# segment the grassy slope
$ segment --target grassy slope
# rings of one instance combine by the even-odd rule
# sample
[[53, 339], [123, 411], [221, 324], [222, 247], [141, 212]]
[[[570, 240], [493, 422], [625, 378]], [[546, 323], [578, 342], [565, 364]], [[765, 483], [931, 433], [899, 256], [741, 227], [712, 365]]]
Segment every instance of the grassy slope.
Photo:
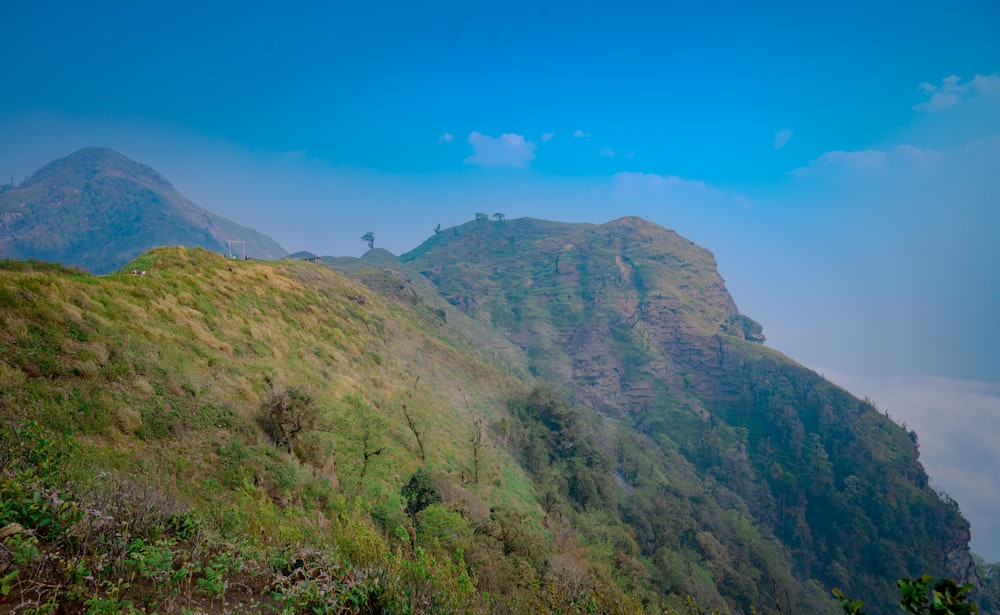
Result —
[[[156, 249], [126, 267], [147, 270], [146, 276], [120, 273], [101, 278], [52, 266], [7, 262], [0, 274], [0, 398], [4, 419], [22, 424], [31, 419], [62, 441], [78, 442], [67, 472], [78, 485], [91, 484], [96, 476], [140, 474], [180, 510], [189, 507], [223, 535], [251, 522], [232, 506], [251, 498], [276, 519], [288, 514], [320, 519], [348, 515], [354, 502], [379, 517], [391, 535], [408, 532], [399, 489], [421, 463], [415, 440], [401, 412], [404, 404], [423, 435], [427, 460], [453, 509], [468, 509], [467, 526], [495, 506], [524, 517], [526, 532], [545, 535], [530, 481], [508, 456], [490, 446], [480, 451], [482, 474], [478, 485], [468, 481], [473, 471], [471, 445], [475, 416], [490, 417], [504, 411], [505, 397], [525, 387], [469, 348], [460, 349], [447, 332], [430, 332], [427, 324], [360, 285], [320, 266], [301, 262], [231, 262], [203, 250]], [[320, 430], [302, 437], [304, 463], [271, 444], [260, 428], [261, 404], [273, 388], [308, 390], [321, 410]], [[258, 527], [263, 545], [277, 547], [291, 531], [277, 524]], [[362, 481], [365, 433], [371, 458]], [[229, 528], [227, 515], [241, 518]]]

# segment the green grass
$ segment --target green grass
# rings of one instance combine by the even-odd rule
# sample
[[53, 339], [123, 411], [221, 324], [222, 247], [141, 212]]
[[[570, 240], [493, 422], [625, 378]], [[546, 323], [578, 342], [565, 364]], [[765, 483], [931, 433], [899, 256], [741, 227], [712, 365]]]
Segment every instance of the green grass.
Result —
[[[201, 250], [159, 249], [125, 267], [147, 269], [145, 277], [120, 272], [100, 279], [55, 267], [4, 263], [0, 270], [6, 308], [2, 315], [0, 377], [6, 431], [33, 420], [40, 437], [55, 441], [65, 466], [32, 483], [16, 459], [0, 458], [5, 488], [49, 493], [85, 512], [87, 530], [72, 518], [31, 556], [30, 544], [4, 542], [26, 554], [10, 593], [28, 601], [33, 587], [49, 584], [62, 588], [37, 594], [39, 608], [49, 599], [68, 608], [173, 612], [190, 605], [216, 610], [235, 599], [237, 582], [253, 589], [258, 604], [303, 605], [367, 599], [405, 607], [406, 596], [423, 595], [429, 603], [477, 611], [493, 601], [514, 601], [517, 587], [500, 588], [501, 595], [477, 596], [470, 576], [442, 537], [455, 522], [472, 532], [475, 516], [495, 505], [518, 511], [533, 534], [546, 536], [532, 485], [518, 465], [492, 442], [481, 453], [482, 477], [473, 484], [470, 436], [475, 416], [504, 414], [506, 394], [524, 387], [486, 353], [471, 352], [434, 331], [434, 325], [335, 273], [307, 263], [231, 262]], [[319, 425], [301, 441], [310, 453], [281, 451], [261, 427], [262, 401], [269, 391], [293, 386], [310, 391], [321, 411]], [[426, 551], [414, 551], [408, 541], [400, 487], [423, 462], [457, 494], [440, 514]], [[102, 547], [96, 525], [103, 514], [125, 521], [147, 507], [146, 528]], [[89, 574], [39, 573], [49, 552], [91, 567], [103, 551], [102, 568]], [[268, 585], [286, 561], [307, 550], [317, 566], [283, 581], [277, 597]], [[428, 460], [422, 462], [400, 408], [403, 403], [422, 426]], [[171, 514], [189, 515], [198, 530], [196, 544], [169, 519]], [[129, 510], [113, 512], [108, 480], [126, 490]], [[318, 567], [332, 558], [346, 577], [325, 578]], [[85, 532], [88, 544], [59, 541], [73, 533]], [[142, 557], [159, 563], [159, 572], [143, 569]], [[378, 525], [366, 511], [377, 511], [387, 526]], [[337, 599], [334, 584], [348, 593]]]

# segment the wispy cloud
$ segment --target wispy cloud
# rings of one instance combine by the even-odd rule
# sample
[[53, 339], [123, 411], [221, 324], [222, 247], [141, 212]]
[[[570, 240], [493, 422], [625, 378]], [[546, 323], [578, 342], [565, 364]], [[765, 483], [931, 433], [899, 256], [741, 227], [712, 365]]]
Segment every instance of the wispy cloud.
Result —
[[583, 130], [578, 129], [573, 132], [573, 137], [578, 138], [587, 138], [591, 136], [590, 134], [583, 131]]
[[893, 166], [902, 166], [911, 169], [914, 165], [929, 164], [942, 157], [942, 153], [936, 150], [903, 144], [888, 150], [858, 150], [852, 151], [836, 150], [827, 152], [805, 166], [789, 172], [795, 178], [806, 178], [825, 174], [830, 171], [846, 171], [856, 173], [879, 173]]
[[614, 158], [616, 154], [614, 150], [610, 147], [606, 147], [599, 151], [599, 155], [602, 157]]
[[551, 140], [556, 134], [554, 131], [552, 132], [547, 132], [542, 134], [541, 137], [541, 141], [543, 142], [547, 142]]
[[525, 167], [534, 159], [536, 146], [533, 142], [525, 139], [523, 135], [511, 133], [505, 133], [496, 138], [473, 131], [469, 136], [468, 141], [473, 149], [473, 154], [465, 159], [466, 163], [489, 167]]
[[776, 149], [781, 149], [786, 145], [793, 134], [793, 131], [789, 129], [781, 129], [776, 132], [774, 136], [773, 147]]
[[1000, 74], [988, 75], [977, 74], [970, 80], [964, 80], [959, 75], [951, 75], [942, 79], [939, 86], [928, 82], [921, 83], [918, 88], [930, 97], [927, 101], [914, 105], [914, 109], [919, 111], [934, 112], [954, 107], [964, 100], [984, 95], [1000, 98]]
[[686, 179], [673, 175], [663, 175], [652, 173], [630, 172], [620, 172], [612, 175], [611, 190], [615, 199], [625, 202], [665, 203], [672, 205], [694, 205], [694, 206], [727, 204], [742, 207], [748, 206], [748, 201], [744, 195], [730, 193], [707, 185], [704, 181]]
[[440, 144], [453, 142], [453, 134], [445, 132], [441, 135], [438, 142]]

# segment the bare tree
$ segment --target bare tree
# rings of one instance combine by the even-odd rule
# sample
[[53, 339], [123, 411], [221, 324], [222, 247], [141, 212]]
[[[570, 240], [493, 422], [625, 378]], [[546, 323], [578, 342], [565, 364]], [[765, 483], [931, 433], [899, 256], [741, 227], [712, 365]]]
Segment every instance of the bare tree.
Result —
[[375, 436], [372, 431], [370, 422], [366, 422], [362, 436], [362, 465], [355, 494], [356, 498], [360, 493], [369, 465], [371, 459], [378, 456], [384, 451], [384, 447], [376, 447]]
[[470, 441], [472, 447], [473, 457], [473, 480], [477, 485], [479, 481], [481, 460], [481, 451], [486, 445], [486, 440], [484, 426], [484, 420], [481, 417], [474, 419], [475, 433]]
[[411, 431], [414, 435], [417, 443], [421, 460], [422, 461], [426, 462], [425, 450], [422, 437], [427, 428], [419, 429], [413, 417], [409, 412], [405, 403], [402, 406], [402, 410], [408, 426]]

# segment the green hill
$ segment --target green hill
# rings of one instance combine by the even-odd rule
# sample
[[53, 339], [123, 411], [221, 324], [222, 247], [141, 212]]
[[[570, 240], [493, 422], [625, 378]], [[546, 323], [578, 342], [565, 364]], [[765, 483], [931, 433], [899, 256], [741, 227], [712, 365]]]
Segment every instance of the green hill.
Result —
[[54, 262], [99, 273], [116, 270], [143, 252], [164, 245], [199, 247], [221, 253], [230, 253], [229, 240], [241, 241], [233, 252], [257, 258], [272, 259], [283, 257], [286, 252], [273, 239], [202, 209], [177, 192], [169, 182], [154, 170], [105, 148], [85, 148], [42, 168], [18, 186], [0, 191], [0, 258]]
[[761, 344], [761, 326], [738, 312], [707, 251], [660, 227], [630, 217], [599, 226], [524, 220], [474, 222], [437, 235], [401, 259], [376, 249], [361, 259], [323, 259], [330, 267], [303, 260], [233, 261], [200, 249], [162, 248], [147, 252], [110, 275], [99, 277], [54, 265], [8, 261], [0, 266], [0, 592], [0, 608], [71, 612], [460, 612], [837, 613], [832, 586], [865, 600], [868, 613], [894, 612], [895, 578], [924, 574], [972, 579], [968, 526], [955, 506], [930, 490], [911, 436], [874, 408]]

